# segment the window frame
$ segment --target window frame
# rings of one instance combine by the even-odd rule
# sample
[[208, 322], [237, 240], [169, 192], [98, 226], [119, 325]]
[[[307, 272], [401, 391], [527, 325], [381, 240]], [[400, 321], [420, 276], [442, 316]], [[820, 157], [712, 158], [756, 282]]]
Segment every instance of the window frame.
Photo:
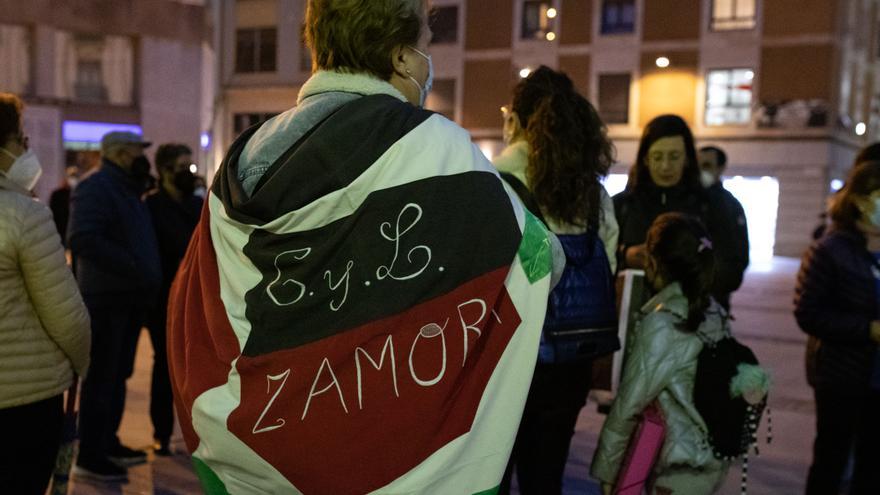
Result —
[[[237, 74], [248, 74], [275, 73], [278, 69], [278, 30], [277, 26], [264, 26], [258, 27], [236, 28], [235, 47], [234, 60], [235, 58], [234, 71]], [[245, 34], [253, 35], [253, 52], [247, 57], [250, 62], [249, 69], [241, 65], [241, 37]], [[272, 63], [264, 67], [264, 58], [265, 54], [263, 53], [264, 39], [269, 40], [271, 37], [274, 54], [272, 58]], [[273, 34], [267, 37], [267, 33]]]
[[[635, 33], [638, 14], [637, 11], [637, 4], [636, 0], [603, 0], [600, 11], [599, 28], [599, 32], [601, 36], [618, 35], [626, 35]], [[606, 13], [608, 8], [613, 5], [619, 8], [626, 5], [627, 4], [632, 5], [633, 15], [632, 22], [628, 26], [619, 22], [614, 25], [606, 25]]]
[[[632, 102], [633, 72], [607, 72], [607, 73], [598, 73], [596, 82], [597, 86], [596, 93], [598, 106], [597, 110], [604, 123], [608, 125], [630, 125], [631, 121]], [[604, 108], [603, 102], [602, 79], [613, 77], [621, 78], [625, 76], [629, 80], [626, 89], [626, 107], [623, 121], [611, 120], [607, 118], [606, 113], [608, 110]]]
[[[521, 8], [520, 15], [519, 40], [524, 41], [545, 41], [547, 33], [554, 31], [554, 19], [546, 17], [546, 13], [550, 8], [554, 8], [552, 0], [522, 0], [520, 3]], [[527, 8], [533, 4], [539, 8], [538, 17], [539, 28], [527, 34]], [[541, 27], [542, 19], [546, 25]], [[541, 13], [541, 6], [547, 6], [545, 7]]]
[[[460, 30], [460, 18], [461, 12], [458, 4], [453, 4], [451, 5], [435, 5], [432, 9], [429, 15], [429, 24], [434, 35], [430, 43], [432, 45], [453, 45], [457, 44], [461, 41]], [[436, 38], [437, 31], [434, 30], [433, 21], [436, 12], [442, 10], [455, 10], [454, 25], [454, 30], [452, 38], [438, 41]]]
[[[705, 86], [706, 88], [703, 109], [703, 126], [710, 128], [737, 127], [747, 127], [752, 124], [754, 116], [755, 90], [754, 82], [757, 77], [755, 68], [750, 67], [719, 67], [706, 69], [705, 74]], [[734, 90], [732, 74], [737, 71], [752, 72], [749, 103], [746, 105], [736, 104], [732, 104], [731, 92]], [[711, 85], [710, 80], [711, 74], [720, 72], [726, 72], [730, 74], [725, 105], [710, 107], [710, 91]], [[716, 108], [743, 110], [748, 110], [748, 118], [742, 122], [734, 122], [712, 123], [708, 122], [710, 110]]]
[[[731, 2], [730, 17], [716, 18], [716, 4], [719, 0], [711, 0], [709, 12], [709, 31], [714, 32], [743, 31], [748, 31], [755, 30], [757, 26], [757, 18], [759, 9], [758, 0], [727, 0]], [[737, 17], [737, 7], [740, 2], [750, 2], [753, 4], [752, 17]], [[748, 26], [731, 25], [730, 27], [718, 27], [719, 21], [723, 23], [730, 23], [732, 24], [750, 22], [752, 23]]]

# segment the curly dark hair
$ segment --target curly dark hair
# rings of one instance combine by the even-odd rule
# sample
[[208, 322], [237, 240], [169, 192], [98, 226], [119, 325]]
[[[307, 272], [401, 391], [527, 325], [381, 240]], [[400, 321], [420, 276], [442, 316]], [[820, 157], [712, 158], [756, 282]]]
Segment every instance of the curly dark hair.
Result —
[[703, 321], [711, 300], [711, 289], [714, 279], [715, 259], [710, 237], [706, 229], [697, 217], [680, 213], [667, 213], [657, 217], [648, 232], [646, 246], [649, 256], [657, 263], [657, 272], [666, 283], [678, 282], [689, 303], [689, 311], [684, 330], [695, 332]]
[[627, 186], [627, 190], [638, 190], [653, 184], [647, 162], [648, 151], [655, 142], [663, 138], [680, 136], [684, 139], [685, 147], [686, 161], [683, 172], [681, 182], [687, 189], [697, 192], [702, 192], [702, 187], [700, 181], [700, 171], [692, 132], [686, 122], [680, 117], [676, 115], [662, 115], [650, 121], [644, 130], [641, 138], [636, 161], [630, 172], [630, 179]]
[[512, 107], [524, 129], [529, 148], [527, 177], [536, 201], [552, 218], [571, 224], [597, 229], [601, 221], [601, 178], [606, 176], [615, 159], [615, 150], [607, 135], [606, 127], [590, 102], [576, 91], [570, 77], [542, 65], [515, 87]]

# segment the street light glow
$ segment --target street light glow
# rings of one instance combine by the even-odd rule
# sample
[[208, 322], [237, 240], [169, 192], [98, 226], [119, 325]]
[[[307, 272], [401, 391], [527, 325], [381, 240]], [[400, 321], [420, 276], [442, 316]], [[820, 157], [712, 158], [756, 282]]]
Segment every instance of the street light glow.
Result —
[[865, 134], [867, 130], [867, 125], [863, 122], [859, 122], [855, 127], [855, 131], [856, 135], [861, 136]]
[[546, 34], [546, 39], [549, 41], [553, 41], [556, 39], [556, 35], [555, 33], [551, 31]]
[[552, 19], [556, 18], [558, 14], [558, 12], [555, 8], [551, 8], [549, 9], [548, 9], [546, 14], [547, 18]]
[[190, 172], [194, 174], [198, 172], [198, 166], [194, 163], [192, 163], [189, 167]]
[[519, 71], [519, 76], [522, 78], [527, 78], [531, 73], [531, 69], [529, 68], [524, 68]]
[[658, 57], [655, 62], [657, 67], [661, 68], [665, 68], [669, 67], [670, 63], [670, 62], [669, 58], [665, 57]]

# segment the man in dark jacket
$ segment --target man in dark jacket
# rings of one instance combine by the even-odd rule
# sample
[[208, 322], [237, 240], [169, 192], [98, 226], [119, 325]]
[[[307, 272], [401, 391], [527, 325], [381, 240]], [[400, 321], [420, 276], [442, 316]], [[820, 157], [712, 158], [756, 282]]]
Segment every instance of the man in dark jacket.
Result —
[[154, 306], [162, 279], [157, 244], [149, 211], [142, 199], [150, 167], [143, 150], [150, 145], [137, 134], [113, 131], [102, 138], [102, 167], [83, 180], [73, 192], [68, 238], [79, 286], [92, 319], [92, 365], [83, 385], [80, 410], [80, 450], [75, 474], [106, 481], [126, 478], [126, 466], [145, 461], [145, 452], [131, 449], [122, 445], [116, 435], [125, 406], [126, 380], [132, 375], [138, 337], [148, 309]]
[[159, 178], [157, 190], [147, 197], [146, 202], [150, 210], [157, 238], [162, 269], [162, 283], [158, 305], [147, 320], [154, 351], [154, 361], [151, 386], [150, 415], [153, 424], [156, 453], [163, 456], [170, 455], [169, 441], [174, 427], [173, 400], [167, 361], [166, 342], [166, 324], [168, 295], [179, 265], [184, 256], [193, 232], [199, 220], [203, 199], [194, 195], [196, 178], [192, 170], [192, 150], [183, 144], [164, 144], [158, 148], [155, 159]]
[[[698, 156], [701, 173], [701, 181], [708, 194], [716, 198], [716, 202], [724, 206], [721, 214], [728, 217], [727, 225], [732, 225], [733, 229], [728, 234], [728, 242], [733, 243], [733, 252], [737, 253], [739, 261], [744, 270], [749, 262], [749, 253], [750, 247], [749, 243], [747, 222], [744, 210], [741, 204], [733, 194], [723, 187], [722, 176], [727, 164], [727, 155], [722, 149], [712, 146], [707, 146], [699, 149]], [[718, 301], [728, 309], [730, 304], [729, 299]], [[741, 277], [735, 288], [731, 282], [730, 286], [736, 289], [741, 284]]]

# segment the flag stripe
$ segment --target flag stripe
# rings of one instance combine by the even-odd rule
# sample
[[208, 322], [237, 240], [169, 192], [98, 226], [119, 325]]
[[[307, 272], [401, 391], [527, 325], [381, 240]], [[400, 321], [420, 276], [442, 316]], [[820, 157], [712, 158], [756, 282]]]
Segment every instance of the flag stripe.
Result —
[[301, 345], [392, 315], [446, 293], [479, 276], [510, 264], [518, 248], [519, 228], [500, 182], [491, 174], [472, 172], [453, 176], [433, 178], [379, 191], [369, 196], [352, 215], [316, 230], [279, 235], [258, 230], [253, 233], [243, 252], [263, 275], [260, 283], [246, 294], [247, 319], [253, 326], [243, 352], [246, 356], [255, 356]]
[[346, 188], [365, 171], [376, 164], [380, 157], [397, 142], [432, 116], [432, 112], [407, 104], [387, 95], [373, 95], [357, 99], [345, 105], [301, 138], [273, 164], [258, 184], [259, 188], [250, 198], [245, 194], [237, 177], [238, 162], [247, 142], [259, 128], [253, 127], [235, 141], [221, 166], [224, 171], [214, 185], [217, 194], [222, 198], [230, 216], [243, 223], [266, 223], [285, 213], [297, 210], [330, 193]]

